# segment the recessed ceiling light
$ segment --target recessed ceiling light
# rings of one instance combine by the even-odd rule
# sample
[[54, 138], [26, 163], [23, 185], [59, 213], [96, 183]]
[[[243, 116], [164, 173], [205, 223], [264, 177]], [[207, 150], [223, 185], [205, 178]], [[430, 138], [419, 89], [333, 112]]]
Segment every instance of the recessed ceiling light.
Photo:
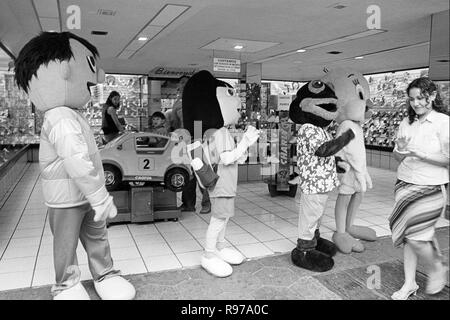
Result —
[[139, 37], [138, 40], [141, 41], [146, 41], [149, 39], [146, 37]]
[[302, 53], [306, 51], [307, 50], [303, 49], [300, 49], [295, 52]]
[[239, 50], [243, 49], [245, 47], [242, 45], [236, 45], [235, 44], [234, 49]]
[[353, 59], [358, 59], [356, 60], [361, 59], [365, 58], [362, 56], [361, 56], [358, 56]]
[[98, 31], [94, 30], [90, 32], [92, 33], [90, 34], [97, 35], [106, 35], [109, 33], [105, 31]]
[[330, 51], [326, 53], [330, 54], [334, 54], [334, 55], [342, 53], [341, 51]]
[[343, 5], [340, 4], [335, 6], [332, 8], [338, 9], [342, 9], [346, 7], [347, 6]]

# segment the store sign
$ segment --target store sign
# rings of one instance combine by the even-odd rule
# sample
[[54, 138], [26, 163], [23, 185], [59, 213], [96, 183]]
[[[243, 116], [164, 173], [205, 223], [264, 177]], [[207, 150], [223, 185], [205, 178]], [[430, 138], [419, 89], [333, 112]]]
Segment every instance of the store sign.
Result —
[[228, 72], [240, 72], [240, 60], [236, 59], [218, 58], [214, 58], [213, 61], [213, 71]]
[[278, 111], [288, 111], [289, 109], [289, 107], [292, 101], [292, 96], [290, 95], [278, 95]]
[[179, 78], [183, 76], [191, 76], [197, 72], [197, 70], [192, 68], [175, 68], [161, 67], [157, 67], [148, 72], [149, 77], [162, 78]]

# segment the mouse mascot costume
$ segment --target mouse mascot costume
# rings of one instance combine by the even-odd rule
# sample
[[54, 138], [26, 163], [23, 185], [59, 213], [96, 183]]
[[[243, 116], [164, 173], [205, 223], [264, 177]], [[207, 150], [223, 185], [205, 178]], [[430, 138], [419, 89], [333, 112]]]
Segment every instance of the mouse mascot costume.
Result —
[[81, 282], [76, 253], [77, 244], [80, 239], [86, 251], [96, 291], [102, 299], [133, 299], [136, 291], [130, 282], [121, 277], [119, 271], [114, 270], [107, 236], [106, 219], [116, 216], [117, 211], [112, 198], [106, 190], [101, 159], [94, 138], [87, 121], [80, 113], [90, 98], [90, 86], [104, 81], [104, 72], [96, 66], [97, 49], [87, 41], [69, 32], [56, 33], [44, 32], [29, 41], [21, 50], [15, 62], [15, 75], [18, 86], [28, 93], [30, 100], [37, 108], [45, 113], [41, 132], [39, 158], [44, 200], [48, 208], [48, 217], [53, 237], [53, 252], [56, 283], [51, 289], [55, 300], [69, 299], [71, 300], [90, 299]]
[[[183, 124], [195, 141], [186, 147], [194, 152], [191, 164], [200, 185], [208, 189], [211, 202], [211, 217], [206, 236], [205, 250], [201, 260], [201, 266], [210, 273], [218, 277], [226, 277], [232, 274], [232, 265], [242, 263], [244, 258], [241, 253], [233, 249], [225, 247], [225, 234], [227, 222], [234, 214], [238, 175], [238, 163], [244, 163], [248, 155], [247, 151], [248, 147], [255, 143], [259, 136], [259, 131], [252, 127], [248, 128], [240, 142], [236, 144], [227, 127], [238, 122], [240, 115], [238, 111], [240, 107], [240, 100], [230, 85], [215, 78], [210, 72], [203, 70], [193, 75], [187, 82], [183, 92], [182, 102]], [[205, 179], [199, 174], [208, 167], [212, 178], [209, 184], [205, 183]]]
[[306, 84], [299, 89], [289, 108], [289, 117], [295, 124], [301, 124], [297, 137], [297, 149], [299, 174], [298, 179], [301, 192], [299, 214], [297, 247], [291, 253], [291, 258], [294, 264], [302, 268], [318, 272], [329, 271], [335, 265], [332, 257], [336, 254], [337, 248], [332, 242], [320, 237], [319, 228], [321, 218], [324, 213], [329, 193], [339, 185], [334, 155], [352, 140], [355, 134], [350, 129], [338, 138], [333, 140], [330, 135], [325, 129], [337, 116], [336, 97], [332, 89], [321, 81], [315, 80]]
[[372, 188], [372, 182], [366, 166], [366, 153], [362, 125], [365, 120], [365, 115], [371, 105], [369, 87], [368, 83], [362, 74], [353, 70], [341, 68], [329, 71], [325, 69], [326, 74], [321, 80], [332, 87], [337, 97], [338, 114], [336, 121], [339, 125], [336, 134], [338, 136], [350, 129], [355, 133], [355, 138], [337, 154], [342, 160], [349, 164], [349, 169], [340, 176], [340, 187], [335, 209], [336, 231], [333, 235], [333, 241], [342, 253], [361, 252], [365, 249], [363, 245], [358, 239], [372, 241], [376, 240], [376, 234], [374, 230], [367, 227], [353, 225], [353, 221], [358, 210], [364, 194], [368, 188]]

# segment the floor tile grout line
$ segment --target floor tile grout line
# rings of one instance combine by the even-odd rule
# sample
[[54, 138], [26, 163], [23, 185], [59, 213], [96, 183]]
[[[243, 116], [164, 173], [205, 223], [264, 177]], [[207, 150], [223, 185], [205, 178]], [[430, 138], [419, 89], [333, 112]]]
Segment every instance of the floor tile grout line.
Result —
[[0, 207], [0, 211], [6, 203], [14, 191], [24, 175], [31, 165], [31, 163], [27, 163], [20, 174], [19, 173], [19, 178], [15, 184], [11, 187], [10, 188], [0, 201], [3, 202], [1, 206]]
[[[26, 203], [22, 211], [19, 219], [10, 238], [8, 240], [5, 249], [0, 256], [0, 262], [3, 258], [4, 254], [8, 248], [9, 244], [14, 236], [15, 233], [19, 224], [21, 219], [22, 219], [25, 209], [28, 203], [31, 196], [32, 190], [29, 195]], [[28, 167], [22, 173], [22, 175], [14, 187], [12, 192], [11, 193], [14, 191], [17, 185], [22, 179], [25, 173], [31, 166], [31, 164], [28, 164]], [[35, 182], [34, 183], [32, 191], [34, 188], [36, 184], [39, 179], [39, 175], [38, 175]], [[9, 195], [8, 198], [9, 200]]]
[[[144, 259], [134, 236], [135, 236], [131, 230], [130, 229], [128, 224], [126, 225], [128, 232], [129, 232], [138, 251], [141, 259], [147, 272], [151, 272], [148, 269]], [[129, 260], [128, 258], [127, 260]], [[109, 243], [109, 240], [108, 241]]]

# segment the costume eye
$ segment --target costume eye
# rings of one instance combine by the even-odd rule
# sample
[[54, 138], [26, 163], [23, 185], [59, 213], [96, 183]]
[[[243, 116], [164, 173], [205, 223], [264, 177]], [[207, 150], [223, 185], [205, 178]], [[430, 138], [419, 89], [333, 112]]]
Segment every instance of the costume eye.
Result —
[[310, 82], [308, 86], [309, 91], [315, 94], [317, 94], [321, 92], [325, 89], [325, 86], [323, 82], [318, 80], [314, 80]]
[[365, 100], [364, 97], [364, 92], [362, 86], [359, 84], [357, 84], [355, 88], [356, 93], [359, 97], [361, 100]]
[[92, 72], [95, 73], [96, 71], [96, 66], [94, 57], [90, 56], [85, 57], [87, 58], [88, 64]]
[[234, 90], [230, 88], [228, 88], [226, 92], [227, 96], [234, 96]]

